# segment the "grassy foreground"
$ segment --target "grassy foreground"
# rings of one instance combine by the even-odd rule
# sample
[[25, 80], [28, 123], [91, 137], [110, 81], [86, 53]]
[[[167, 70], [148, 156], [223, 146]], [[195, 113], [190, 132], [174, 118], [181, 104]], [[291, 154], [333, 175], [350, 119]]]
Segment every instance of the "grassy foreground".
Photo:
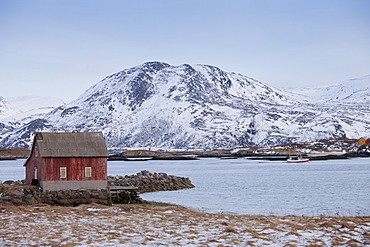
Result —
[[63, 207], [43, 205], [31, 206], [0, 206], [0, 246], [312, 246], [370, 246], [370, 217], [366, 216], [358, 217], [339, 217], [319, 216], [315, 217], [299, 216], [287, 216], [283, 217], [269, 216], [254, 216], [215, 214], [194, 211], [180, 206], [168, 205], [124, 205], [106, 206], [93, 204], [74, 207]]

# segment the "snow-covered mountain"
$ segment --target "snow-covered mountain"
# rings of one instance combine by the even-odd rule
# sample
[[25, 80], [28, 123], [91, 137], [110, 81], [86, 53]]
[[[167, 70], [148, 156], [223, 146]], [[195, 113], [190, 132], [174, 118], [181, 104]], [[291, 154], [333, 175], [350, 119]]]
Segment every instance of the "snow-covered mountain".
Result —
[[[35, 115], [39, 115], [47, 113], [51, 111], [56, 107], [66, 104], [62, 100], [57, 98], [45, 96], [38, 96], [33, 95], [29, 96], [25, 96], [5, 98], [0, 98], [0, 121], [20, 121], [25, 118], [28, 118]], [[4, 109], [8, 109], [3, 113], [1, 110], [5, 104]]]
[[0, 119], [4, 119], [9, 117], [11, 116], [19, 113], [19, 110], [15, 109], [11, 104], [11, 103], [4, 98], [0, 96]]
[[368, 75], [363, 77], [347, 80], [343, 82], [331, 85], [328, 85], [313, 87], [293, 88], [285, 89], [290, 92], [295, 96], [296, 100], [314, 101], [318, 102], [347, 103], [368, 103], [370, 100], [370, 75]]
[[328, 96], [334, 99], [323, 103], [309, 102], [303, 95], [300, 99], [295, 94], [274, 88], [246, 76], [234, 73], [228, 73], [216, 67], [207, 65], [187, 65], [173, 66], [160, 62], [149, 62], [123, 71], [107, 77], [93, 86], [71, 103], [54, 108], [51, 112], [39, 115], [14, 123], [6, 122], [1, 131], [0, 147], [29, 147], [34, 131], [102, 131], [111, 150], [131, 148], [188, 149], [205, 149], [228, 148], [247, 146], [262, 146], [287, 143], [295, 141], [313, 141], [324, 138], [337, 137], [355, 138], [368, 135], [370, 111], [366, 105], [352, 101], [348, 101], [348, 97], [340, 98], [337, 94], [338, 90], [329, 91]]
[[[56, 98], [45, 96], [24, 96], [22, 97], [16, 97], [6, 98], [0, 97], [0, 145], [4, 148], [14, 147], [25, 148], [29, 148], [30, 144], [29, 135], [20, 132], [18, 129], [33, 122], [36, 119], [41, 119], [45, 117], [45, 115], [57, 107], [66, 104], [61, 100]], [[14, 140], [18, 139], [15, 144], [11, 144], [1, 145], [10, 138]], [[29, 131], [34, 133], [34, 125]]]

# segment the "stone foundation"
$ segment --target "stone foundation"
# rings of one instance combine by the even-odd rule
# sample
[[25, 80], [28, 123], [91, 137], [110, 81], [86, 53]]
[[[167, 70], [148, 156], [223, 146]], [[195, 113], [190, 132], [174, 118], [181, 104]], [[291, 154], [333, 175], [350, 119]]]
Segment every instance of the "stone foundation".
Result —
[[129, 203], [136, 204], [140, 204], [145, 202], [133, 191], [123, 191], [119, 193], [118, 197], [111, 197], [107, 190], [69, 190], [47, 191], [43, 191], [40, 187], [24, 185], [13, 185], [9, 186], [4, 186], [0, 187], [0, 203], [7, 204], [21, 205], [44, 204], [64, 206], [76, 206], [82, 204], [98, 203], [99, 204], [110, 205], [114, 203], [129, 204]]
[[106, 189], [107, 187], [107, 180], [90, 180], [84, 181], [70, 180], [68, 181], [39, 181], [40, 188], [41, 187], [42, 187], [44, 191], [67, 190], [97, 190]]

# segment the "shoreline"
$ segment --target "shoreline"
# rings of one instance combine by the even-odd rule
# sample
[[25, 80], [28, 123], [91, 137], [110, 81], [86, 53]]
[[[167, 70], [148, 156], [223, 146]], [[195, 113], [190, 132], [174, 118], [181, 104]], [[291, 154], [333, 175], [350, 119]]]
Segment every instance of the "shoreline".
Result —
[[[241, 148], [226, 150], [196, 151], [180, 151], [176, 152], [172, 151], [162, 151], [140, 150], [128, 150], [120, 153], [110, 154], [107, 161], [136, 161], [159, 160], [197, 160], [200, 158], [210, 158], [233, 159], [241, 158], [254, 159], [261, 159], [274, 161], [277, 160], [286, 160], [290, 155], [294, 156], [299, 154], [312, 160], [320, 160], [343, 159], [358, 157], [370, 157], [370, 153], [362, 150], [346, 152], [340, 152], [337, 150], [325, 150], [305, 153], [288, 148], [283, 149], [269, 148], [259, 148], [256, 147], [252, 148]], [[27, 159], [31, 150], [21, 149], [0, 149], [0, 161], [5, 160]]]
[[[242, 158], [254, 160], [284, 161], [289, 157], [289, 154], [274, 154], [260, 153], [262, 154], [245, 155], [241, 156], [229, 155], [206, 155], [208, 156], [202, 155], [198, 156], [194, 155], [190, 156], [191, 157], [178, 155], [172, 156], [171, 155], [167, 156], [157, 157], [159, 156], [134, 156], [130, 157], [122, 156], [123, 157], [115, 156], [108, 157], [108, 161], [136, 161], [161, 160], [198, 160], [201, 158], [210, 158], [231, 159], [235, 159]], [[304, 158], [308, 158], [313, 161], [316, 160], [329, 160], [340, 159], [359, 158], [357, 157], [364, 158], [370, 158], [370, 153], [328, 153], [315, 153], [305, 154], [301, 156]]]
[[117, 204], [113, 206], [107, 206], [96, 204], [85, 204], [75, 207], [69, 207], [51, 206], [42, 204], [30, 206], [0, 206], [0, 217], [2, 224], [0, 231], [0, 245], [5, 246], [59, 245], [68, 246], [80, 245], [89, 246], [214, 246], [262, 246], [266, 245], [279, 246], [363, 246], [370, 244], [370, 216], [345, 217], [319, 216], [278, 216], [218, 214], [201, 212], [180, 206], [169, 204], [155, 203], [150, 205], [142, 204]]

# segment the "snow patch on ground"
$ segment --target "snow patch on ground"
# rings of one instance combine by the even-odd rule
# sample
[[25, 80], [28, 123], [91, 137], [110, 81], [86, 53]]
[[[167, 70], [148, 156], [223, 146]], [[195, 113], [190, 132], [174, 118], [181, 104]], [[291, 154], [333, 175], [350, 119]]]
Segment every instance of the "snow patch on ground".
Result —
[[99, 205], [82, 205], [74, 208], [45, 206], [31, 207], [17, 207], [13, 206], [5, 207], [0, 213], [1, 226], [0, 231], [0, 246], [28, 246], [32, 245], [43, 246], [65, 245], [82, 246], [222, 246], [283, 246], [287, 245], [302, 246], [366, 246], [370, 244], [370, 217], [334, 217], [320, 216], [316, 217], [298, 216], [277, 217], [273, 216], [250, 216], [201, 213], [177, 206], [156, 207], [132, 205], [103, 206]]

